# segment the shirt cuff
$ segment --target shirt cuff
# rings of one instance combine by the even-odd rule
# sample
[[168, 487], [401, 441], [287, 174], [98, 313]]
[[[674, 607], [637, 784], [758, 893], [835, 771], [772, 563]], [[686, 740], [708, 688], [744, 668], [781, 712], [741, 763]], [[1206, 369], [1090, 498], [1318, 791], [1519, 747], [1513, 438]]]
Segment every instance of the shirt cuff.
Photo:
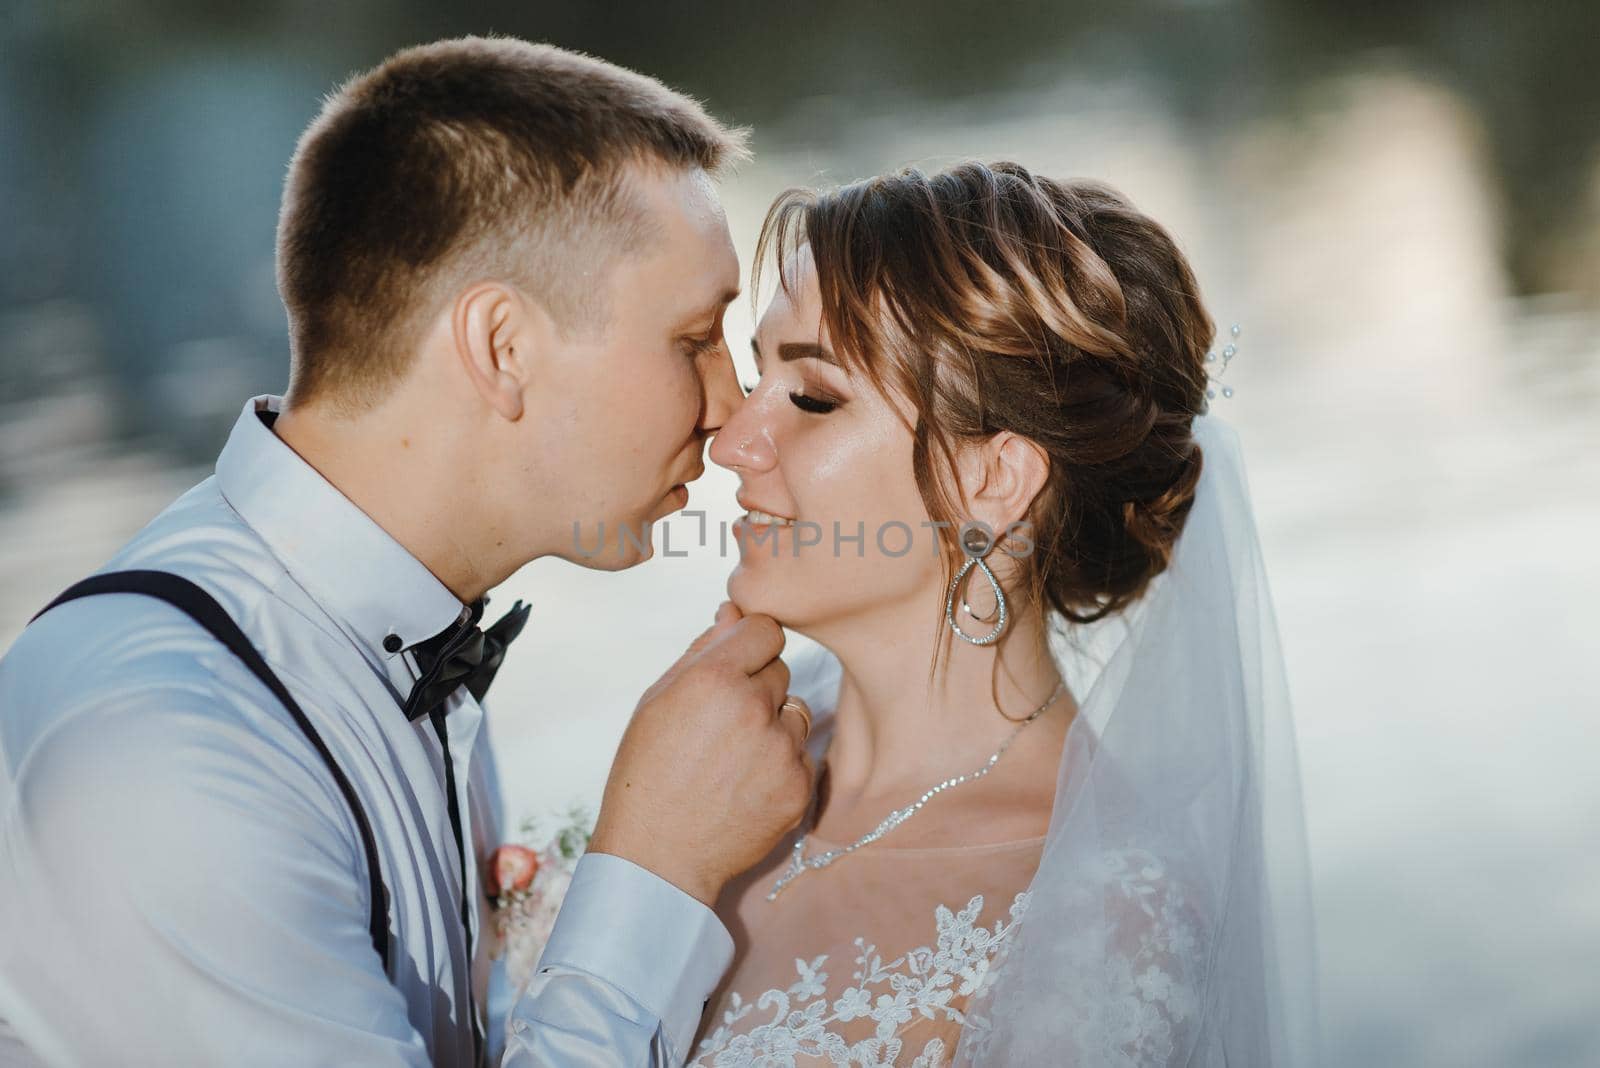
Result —
[[686, 1059], [706, 1003], [732, 961], [735, 944], [715, 912], [696, 899], [635, 863], [609, 854], [589, 853], [580, 858], [536, 970], [560, 967], [585, 972], [614, 986], [660, 1020], [663, 1032], [675, 1054]]

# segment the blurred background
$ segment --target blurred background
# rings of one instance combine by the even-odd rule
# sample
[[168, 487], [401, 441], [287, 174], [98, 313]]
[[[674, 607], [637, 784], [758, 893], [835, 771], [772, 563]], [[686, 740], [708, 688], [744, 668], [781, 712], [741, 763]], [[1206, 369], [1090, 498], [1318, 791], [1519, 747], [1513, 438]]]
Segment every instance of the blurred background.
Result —
[[[1054, 176], [1099, 176], [1168, 225], [1191, 256], [1220, 326], [1241, 325], [1230, 398], [1213, 404], [1243, 437], [1294, 689], [1319, 927], [1327, 1063], [1339, 1066], [1600, 1066], [1600, 785], [1592, 729], [1600, 698], [1600, 210], [1600, 5], [1591, 0], [1350, 2], [1175, 0], [1105, 4], [596, 4], [280, 0], [240, 6], [177, 0], [7, 0], [0, 16], [0, 649], [58, 589], [95, 567], [180, 491], [204, 476], [246, 397], [286, 386], [286, 333], [271, 264], [277, 197], [294, 141], [332, 85], [408, 43], [490, 30], [577, 47], [661, 77], [753, 130], [757, 159], [723, 186], [734, 234], [746, 263], [764, 207], [786, 186], [843, 182], [910, 162], [930, 169], [966, 156], [1014, 158]], [[710, 619], [729, 566], [713, 532], [735, 514], [731, 479], [715, 471], [693, 489], [714, 530], [702, 549], [692, 519], [668, 521], [674, 556], [618, 576], [536, 562], [496, 595], [534, 602], [529, 632], [496, 684], [495, 725], [511, 820], [598, 798], [612, 748], [639, 694]], [[741, 363], [752, 314], [741, 300], [728, 329]]]

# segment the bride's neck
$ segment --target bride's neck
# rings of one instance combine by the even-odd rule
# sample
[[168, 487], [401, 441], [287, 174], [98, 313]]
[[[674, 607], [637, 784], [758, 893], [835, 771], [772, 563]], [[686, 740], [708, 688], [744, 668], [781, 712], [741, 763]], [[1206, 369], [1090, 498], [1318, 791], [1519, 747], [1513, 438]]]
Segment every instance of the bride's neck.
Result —
[[[1062, 680], [1049, 650], [1043, 620], [1036, 612], [1014, 612], [1008, 636], [996, 646], [976, 647], [951, 636], [949, 649], [931, 678], [930, 669], [943, 626], [936, 631], [921, 612], [916, 622], [875, 620], [836, 634], [817, 635], [840, 660], [842, 675], [833, 734], [828, 751], [830, 809], [918, 792], [949, 776], [975, 770], [1018, 728], [1016, 722], [1043, 703]], [[1071, 693], [1063, 693], [1028, 731], [1045, 738], [1060, 733], [1044, 724], [1051, 720], [1066, 721], [1073, 708]]]

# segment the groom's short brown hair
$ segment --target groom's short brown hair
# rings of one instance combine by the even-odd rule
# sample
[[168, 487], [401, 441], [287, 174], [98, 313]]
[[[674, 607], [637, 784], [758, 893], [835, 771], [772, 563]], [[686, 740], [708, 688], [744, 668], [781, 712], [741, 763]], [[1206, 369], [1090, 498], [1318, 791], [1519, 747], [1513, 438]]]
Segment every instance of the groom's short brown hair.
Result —
[[649, 237], [625, 181], [628, 164], [655, 164], [713, 172], [745, 155], [745, 132], [724, 127], [693, 100], [648, 77], [587, 56], [511, 38], [468, 37], [409, 48], [340, 86], [302, 136], [290, 165], [278, 224], [277, 283], [290, 320], [291, 392], [298, 402], [321, 396], [353, 410], [370, 405], [404, 372], [409, 336], [455, 285], [488, 275], [521, 282], [569, 333], [604, 320], [603, 272], [611, 258]]

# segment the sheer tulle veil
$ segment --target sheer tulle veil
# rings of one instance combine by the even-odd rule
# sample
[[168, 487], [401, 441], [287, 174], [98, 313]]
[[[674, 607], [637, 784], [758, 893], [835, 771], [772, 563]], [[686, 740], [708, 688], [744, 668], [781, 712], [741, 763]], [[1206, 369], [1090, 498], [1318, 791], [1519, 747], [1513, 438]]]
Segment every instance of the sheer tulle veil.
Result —
[[954, 1058], [957, 1065], [1190, 1066], [1303, 1066], [1317, 1061], [1315, 959], [1302, 802], [1288, 687], [1238, 436], [1214, 414], [1204, 414], [1193, 425], [1205, 458], [1195, 500], [1168, 567], [1136, 603], [1117, 617], [1061, 634], [1056, 653], [1081, 706], [1065, 745], [1053, 815], [1022, 923], [994, 967], [968, 981], [974, 988]]

